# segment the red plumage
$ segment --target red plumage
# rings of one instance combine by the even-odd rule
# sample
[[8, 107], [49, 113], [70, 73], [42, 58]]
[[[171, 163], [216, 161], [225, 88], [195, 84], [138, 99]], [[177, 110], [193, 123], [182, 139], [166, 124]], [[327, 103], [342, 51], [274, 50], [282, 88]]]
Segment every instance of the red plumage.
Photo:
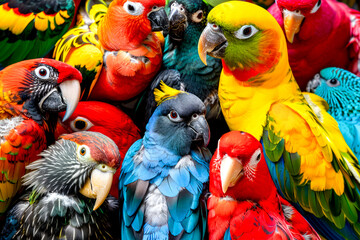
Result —
[[[113, 197], [118, 197], [118, 184], [122, 160], [123, 160], [127, 151], [135, 141], [141, 138], [138, 128], [126, 114], [114, 106], [106, 103], [94, 101], [86, 101], [84, 102], [79, 102], [78, 106], [70, 118], [64, 122], [59, 121], [56, 129], [55, 136], [57, 138], [62, 134], [80, 131], [90, 131], [102, 133], [112, 139], [118, 147], [122, 158], [120, 166], [114, 175], [112, 187], [110, 193]], [[60, 117], [63, 117], [64, 113], [59, 113]]]
[[337, 67], [344, 68], [358, 75], [359, 44], [360, 12], [350, 8], [343, 3], [332, 0], [322, 0], [320, 6], [316, 12], [318, 0], [304, 0], [300, 1], [284, 0], [279, 0], [268, 9], [286, 33], [283, 13], [284, 9], [302, 14], [304, 17], [301, 23], [299, 32], [294, 35], [293, 42], [287, 44], [290, 65], [296, 80], [302, 90], [305, 90], [308, 81], [312, 79], [314, 75], [324, 68], [329, 67]]
[[[318, 235], [301, 215], [292, 207], [293, 212], [289, 211], [284, 214], [283, 204], [291, 205], [279, 196], [270, 176], [263, 154], [262, 145], [252, 135], [245, 133], [232, 131], [222, 136], [218, 143], [218, 147], [210, 163], [210, 189], [211, 195], [208, 200], [208, 215], [209, 239], [213, 240], [218, 239], [223, 239], [228, 228], [232, 239], [321, 239]], [[296, 217], [296, 224], [292, 224], [294, 214]]]

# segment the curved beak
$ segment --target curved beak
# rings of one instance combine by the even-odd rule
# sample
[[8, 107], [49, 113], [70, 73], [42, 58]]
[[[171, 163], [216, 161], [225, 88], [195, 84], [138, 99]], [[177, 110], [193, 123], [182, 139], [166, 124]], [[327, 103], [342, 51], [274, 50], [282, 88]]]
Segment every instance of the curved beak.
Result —
[[163, 35], [166, 37], [169, 31], [169, 21], [166, 13], [164, 8], [163, 7], [152, 11], [148, 13], [148, 18], [151, 24], [151, 28], [153, 32], [159, 31], [163, 31]]
[[307, 92], [315, 93], [316, 88], [319, 86], [320, 86], [322, 78], [321, 78], [320, 74], [316, 74], [313, 79], [308, 82], [306, 89]]
[[210, 132], [208, 124], [204, 116], [199, 116], [198, 118], [193, 120], [189, 123], [189, 127], [195, 132], [195, 137], [193, 141], [201, 141], [201, 142], [203, 146], [207, 146], [209, 142], [210, 138]]
[[227, 155], [225, 155], [221, 162], [220, 169], [220, 173], [222, 189], [223, 193], [227, 193], [228, 187], [233, 187], [237, 182], [243, 175], [242, 171], [243, 167], [240, 161], [236, 159], [232, 158]]
[[283, 12], [284, 23], [285, 33], [287, 38], [290, 43], [293, 43], [294, 38], [295, 34], [296, 34], [300, 31], [300, 27], [304, 17], [300, 12], [290, 11], [286, 9], [284, 9]]
[[170, 26], [169, 31], [169, 35], [172, 39], [176, 41], [180, 41], [183, 39], [185, 32], [186, 29], [188, 25], [187, 21], [187, 17], [185, 13], [180, 10], [181, 5], [178, 6], [172, 7], [171, 10], [169, 17], [169, 22]]
[[110, 171], [105, 172], [101, 171], [98, 169], [94, 169], [91, 174], [90, 178], [86, 181], [85, 185], [80, 189], [80, 193], [86, 197], [96, 199], [95, 204], [93, 208], [94, 211], [100, 207], [107, 197], [110, 191], [110, 190], [112, 183], [114, 172]]
[[214, 30], [210, 23], [209, 22], [206, 27], [203, 31], [200, 37], [198, 44], [198, 53], [201, 60], [205, 65], [207, 65], [206, 56], [207, 54], [213, 57], [218, 58], [224, 58], [225, 56], [225, 50], [228, 45], [228, 44], [227, 40], [219, 26], [217, 30]]
[[39, 102], [39, 107], [42, 111], [53, 112], [61, 112], [67, 110], [64, 116], [63, 121], [67, 120], [72, 114], [76, 108], [78, 103], [80, 99], [80, 90], [81, 92], [80, 82], [77, 80], [68, 80], [61, 83], [58, 88], [54, 88], [45, 95]]

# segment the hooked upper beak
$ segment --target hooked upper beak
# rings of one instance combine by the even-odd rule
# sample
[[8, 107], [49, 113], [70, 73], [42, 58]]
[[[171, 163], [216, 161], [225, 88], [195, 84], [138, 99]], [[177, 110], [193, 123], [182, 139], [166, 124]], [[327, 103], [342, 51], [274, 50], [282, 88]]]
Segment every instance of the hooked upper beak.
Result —
[[320, 74], [316, 74], [313, 79], [308, 82], [306, 89], [307, 92], [315, 93], [316, 88], [319, 86], [320, 86], [322, 78], [321, 78]]
[[206, 27], [203, 31], [200, 37], [198, 44], [198, 53], [201, 60], [205, 65], [207, 65], [206, 56], [207, 54], [213, 57], [218, 58], [224, 58], [225, 56], [225, 50], [228, 45], [228, 42], [222, 31], [220, 27], [217, 28], [219, 29], [213, 29], [212, 24], [208, 23]]
[[169, 31], [169, 36], [176, 41], [180, 41], [183, 39], [185, 32], [186, 29], [188, 25], [186, 13], [180, 10], [180, 8], [182, 6], [175, 6], [177, 7], [172, 7], [171, 10], [169, 17], [169, 22], [170, 26]]
[[163, 35], [166, 37], [169, 31], [169, 21], [166, 13], [164, 8], [163, 7], [152, 11], [148, 14], [148, 18], [151, 23], [151, 28], [153, 32], [159, 31], [163, 31]]
[[69, 80], [62, 82], [59, 86], [60, 91], [56, 88], [54, 88], [45, 95], [39, 102], [39, 108], [44, 111], [53, 112], [61, 112], [67, 110], [63, 118], [63, 121], [66, 121], [72, 114], [75, 110], [80, 99], [80, 95], [81, 91], [80, 82], [76, 80]]
[[99, 208], [105, 200], [109, 194], [112, 183], [113, 177], [115, 170], [113, 171], [107, 171], [105, 172], [98, 169], [94, 169], [91, 173], [91, 175], [84, 185], [80, 190], [80, 193], [85, 196], [89, 198], [93, 198], [96, 199], [95, 204], [93, 208], [93, 210], [95, 210]]
[[203, 146], [207, 146], [209, 142], [210, 138], [210, 132], [208, 124], [204, 116], [200, 115], [197, 119], [193, 119], [189, 124], [189, 126], [195, 133], [195, 137], [193, 141], [202, 141]]
[[287, 38], [290, 43], [293, 43], [294, 38], [295, 34], [296, 34], [300, 31], [300, 27], [302, 22], [304, 18], [304, 15], [303, 15], [299, 12], [294, 11], [290, 11], [286, 9], [284, 9], [283, 12], [284, 23], [285, 33]]
[[232, 158], [227, 155], [225, 155], [222, 160], [221, 162], [220, 169], [220, 173], [222, 189], [223, 193], [227, 193], [228, 187], [233, 187], [243, 175], [242, 171], [243, 167], [240, 161], [236, 159]]

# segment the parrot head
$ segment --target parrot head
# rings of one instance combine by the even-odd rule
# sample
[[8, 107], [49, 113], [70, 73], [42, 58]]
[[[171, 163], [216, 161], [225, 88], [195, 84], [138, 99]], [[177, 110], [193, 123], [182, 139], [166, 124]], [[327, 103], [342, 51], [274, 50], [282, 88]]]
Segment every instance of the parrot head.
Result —
[[302, 24], [305, 19], [312, 16], [318, 12], [321, 7], [322, 0], [302, 0], [298, 1], [288, 0], [277, 0], [276, 3], [280, 10], [282, 14], [284, 23], [284, 27], [287, 39], [291, 44], [294, 40], [294, 37], [300, 30]]
[[58, 112], [66, 111], [63, 118], [63, 121], [69, 118], [75, 109], [80, 99], [80, 84], [82, 80], [82, 75], [77, 69], [65, 63], [55, 60], [42, 58], [23, 61], [11, 65], [7, 67], [0, 72], [0, 83], [3, 87], [4, 94], [8, 94], [12, 103], [22, 106], [22, 110], [34, 120], [40, 124], [48, 117], [48, 114], [57, 116]]
[[360, 78], [354, 74], [346, 70], [339, 68], [334, 67], [330, 67], [321, 70], [319, 74], [316, 74], [313, 80], [309, 82], [307, 87], [307, 91], [312, 92], [321, 97], [328, 103], [329, 107], [329, 111], [337, 110], [341, 111], [341, 114], [349, 117], [357, 112], [350, 106], [356, 106], [357, 101], [360, 97]]
[[239, 1], [232, 1], [230, 2], [222, 3], [211, 10], [208, 16], [208, 23], [200, 37], [198, 45], [198, 51], [201, 59], [206, 65], [206, 54], [214, 57], [223, 59], [223, 65], [225, 73], [231, 72], [240, 81], [246, 81], [250, 79], [256, 79], [256, 76], [265, 73], [270, 73], [279, 62], [288, 64], [286, 41], [280, 26], [272, 15], [262, 7], [250, 3]]
[[270, 175], [263, 153], [262, 145], [258, 140], [248, 133], [236, 131], [232, 131], [223, 135], [218, 142], [218, 147], [210, 163], [210, 193], [223, 197], [228, 196], [238, 200], [250, 200], [258, 201], [267, 197], [275, 188]]
[[170, 25], [169, 32], [169, 37], [175, 42], [181, 42], [184, 38], [184, 36], [199, 33], [199, 35], [206, 25], [206, 17], [209, 11], [209, 8], [207, 4], [201, 0], [173, 0], [169, 2], [170, 9], [169, 20]]
[[31, 188], [37, 194], [44, 194], [49, 192], [67, 195], [75, 195], [79, 193], [89, 198], [96, 199], [93, 210], [95, 210], [100, 207], [109, 193], [113, 178], [113, 175], [119, 166], [120, 162], [120, 156], [119, 151], [116, 145], [111, 139], [100, 133], [84, 131], [61, 136], [63, 137], [40, 154], [42, 158], [30, 164], [26, 168], [32, 171], [24, 175], [24, 184]]
[[167, 35], [169, 26], [168, 18], [164, 9], [165, 4], [165, 0], [136, 0], [132, 1], [122, 0], [113, 0], [109, 6], [108, 12], [99, 25], [98, 32], [99, 39], [103, 47], [108, 51], [129, 50], [137, 48], [148, 36], [151, 32], [162, 31], [164, 35]]
[[162, 82], [161, 81], [160, 89], [155, 89], [154, 93], [156, 102], [158, 103], [158, 106], [150, 118], [145, 130], [152, 136], [156, 136], [158, 143], [182, 157], [188, 154], [193, 146], [205, 147], [208, 145], [210, 137], [210, 132], [208, 124], [205, 118], [206, 109], [204, 103], [196, 96], [190, 93], [183, 92], [169, 87]]

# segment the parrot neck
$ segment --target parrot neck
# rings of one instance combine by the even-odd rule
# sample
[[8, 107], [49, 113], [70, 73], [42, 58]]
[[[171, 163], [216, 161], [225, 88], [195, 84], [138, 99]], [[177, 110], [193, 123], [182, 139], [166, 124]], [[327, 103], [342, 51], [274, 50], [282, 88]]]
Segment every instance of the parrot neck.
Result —
[[[256, 80], [248, 81], [244, 80], [240, 81], [238, 80], [241, 76], [236, 77], [230, 72], [223, 71], [220, 78], [219, 89], [218, 94], [223, 114], [230, 130], [244, 131], [249, 133], [259, 140], [263, 133], [263, 127], [265, 126], [267, 118], [267, 114], [272, 104], [278, 102], [291, 100], [302, 96], [299, 88], [294, 78], [287, 61], [280, 61], [278, 66], [272, 71], [257, 76]], [[286, 60], [288, 58], [282, 58]]]

